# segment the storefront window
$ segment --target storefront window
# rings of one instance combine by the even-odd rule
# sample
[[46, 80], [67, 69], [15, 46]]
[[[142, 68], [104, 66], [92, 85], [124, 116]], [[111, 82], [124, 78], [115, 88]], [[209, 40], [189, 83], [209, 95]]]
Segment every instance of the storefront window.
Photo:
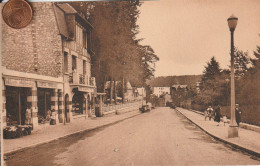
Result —
[[14, 125], [18, 124], [22, 125], [25, 124], [25, 115], [27, 107], [28, 106], [27, 99], [29, 88], [11, 87], [7, 86], [6, 89], [6, 105], [7, 121], [7, 125]]

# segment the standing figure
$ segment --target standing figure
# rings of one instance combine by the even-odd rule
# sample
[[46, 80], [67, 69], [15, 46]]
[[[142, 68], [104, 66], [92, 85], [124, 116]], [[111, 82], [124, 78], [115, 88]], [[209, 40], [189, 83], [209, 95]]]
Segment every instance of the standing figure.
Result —
[[52, 109], [51, 112], [51, 118], [50, 125], [56, 125], [56, 113], [54, 109]]
[[239, 125], [239, 124], [241, 121], [242, 112], [239, 108], [239, 104], [236, 104], [235, 111], [236, 120], [238, 127]]
[[26, 110], [26, 113], [25, 124], [29, 125], [30, 123], [31, 125], [32, 112], [30, 107], [28, 106]]
[[218, 122], [218, 126], [219, 126], [220, 120], [220, 115], [221, 117], [220, 113], [221, 107], [218, 105], [215, 111], [215, 114], [214, 121]]
[[46, 121], [49, 121], [51, 118], [51, 113], [50, 109], [48, 109], [46, 117]]
[[210, 105], [208, 109], [207, 108], [209, 120], [211, 120], [213, 111], [213, 109]]

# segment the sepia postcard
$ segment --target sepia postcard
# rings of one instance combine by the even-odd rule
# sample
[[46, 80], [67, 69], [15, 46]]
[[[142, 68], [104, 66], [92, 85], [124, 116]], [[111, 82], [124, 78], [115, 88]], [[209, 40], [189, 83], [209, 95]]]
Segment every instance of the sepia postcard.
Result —
[[134, 0], [82, 1], [4, 0], [0, 5], [1, 14], [0, 23], [0, 67], [1, 159], [0, 165], [7, 166], [136, 166], [225, 165], [260, 165], [260, 16], [260, 0], [155, 0]]

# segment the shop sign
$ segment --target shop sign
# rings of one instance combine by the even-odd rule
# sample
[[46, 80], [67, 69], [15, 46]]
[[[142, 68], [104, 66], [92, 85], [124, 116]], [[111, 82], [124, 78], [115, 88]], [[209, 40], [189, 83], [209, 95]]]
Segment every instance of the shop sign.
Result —
[[55, 83], [47, 82], [43, 82], [37, 81], [37, 87], [43, 88], [47, 88], [56, 89], [57, 88], [57, 84]]
[[9, 78], [5, 78], [5, 85], [8, 86], [23, 87], [34, 87], [35, 83], [35, 82], [30, 80], [19, 78], [21, 79]]
[[79, 86], [78, 89], [78, 91], [87, 92], [93, 93], [94, 91], [94, 89], [92, 88]]

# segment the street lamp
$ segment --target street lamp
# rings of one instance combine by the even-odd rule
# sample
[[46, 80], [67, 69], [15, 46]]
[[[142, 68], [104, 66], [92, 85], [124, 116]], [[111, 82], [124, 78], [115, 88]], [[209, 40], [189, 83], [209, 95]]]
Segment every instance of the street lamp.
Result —
[[229, 28], [231, 33], [231, 120], [228, 131], [228, 138], [238, 137], [238, 128], [235, 117], [235, 87], [234, 70], [234, 37], [234, 33], [237, 23], [238, 18], [233, 15], [227, 19]]

